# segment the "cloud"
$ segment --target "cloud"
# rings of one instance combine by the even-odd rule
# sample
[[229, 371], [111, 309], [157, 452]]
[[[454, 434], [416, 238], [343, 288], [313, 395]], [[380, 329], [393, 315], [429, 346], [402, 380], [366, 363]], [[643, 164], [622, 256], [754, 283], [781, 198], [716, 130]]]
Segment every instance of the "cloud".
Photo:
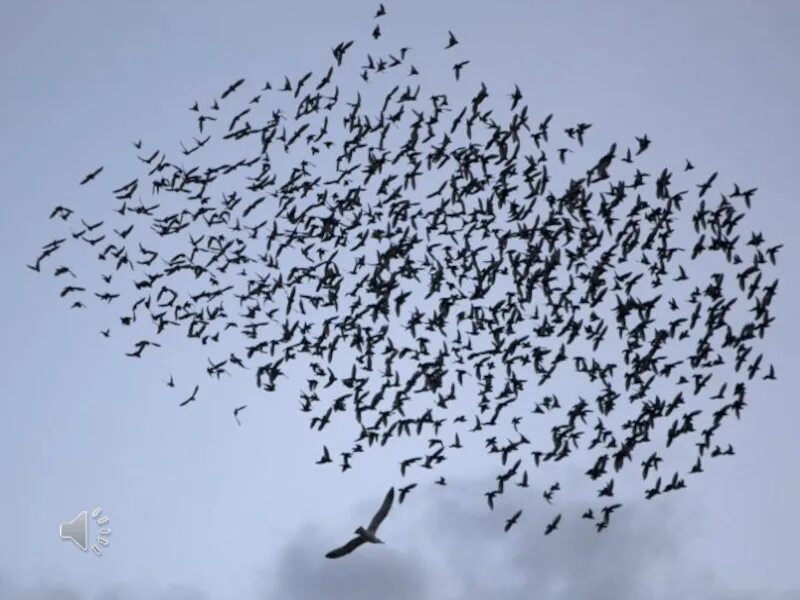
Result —
[[[503, 532], [503, 521], [516, 508], [509, 505], [497, 506], [494, 513], [467, 500], [480, 495], [478, 482], [417, 491], [414, 504], [403, 504], [405, 514], [393, 511], [397, 525], [383, 534], [388, 544], [379, 548], [367, 546], [342, 559], [330, 560], [323, 558], [331, 540], [339, 541], [339, 525], [311, 523], [300, 529], [284, 545], [277, 560], [253, 578], [256, 590], [251, 600], [365, 600], [377, 598], [384, 600], [473, 600], [480, 597], [504, 600], [659, 600], [800, 600], [800, 591], [729, 590], [711, 570], [690, 560], [682, 546], [687, 521], [666, 502], [631, 503], [613, 515], [611, 526], [599, 535], [588, 521], [579, 519], [583, 506], [564, 501], [552, 507], [529, 501], [518, 524], [508, 533]], [[14, 584], [0, 573], [0, 599], [22, 600], [212, 600], [209, 595], [194, 589], [117, 586], [92, 596], [59, 586]], [[559, 512], [564, 514], [559, 530], [545, 538], [543, 525]], [[364, 502], [352, 514], [357, 515], [372, 503]]]
[[286, 547], [280, 560], [268, 574], [263, 600], [281, 599], [286, 600], [315, 600], [321, 598], [359, 600], [370, 600], [378, 597], [384, 600], [398, 600], [412, 598], [423, 600], [431, 596], [433, 577], [427, 570], [423, 561], [411, 552], [404, 552], [387, 546], [384, 552], [355, 552], [344, 560], [326, 560], [320, 550], [326, 548], [327, 543], [317, 528], [308, 527], [298, 533]]
[[98, 593], [78, 592], [69, 586], [49, 583], [41, 583], [24, 585], [12, 581], [0, 571], [0, 598], [4, 600], [210, 600], [209, 596], [201, 591], [181, 586], [135, 586], [128, 584], [120, 584], [107, 587]]
[[[800, 591], [780, 592], [767, 590], [743, 591], [727, 589], [712, 571], [691, 562], [680, 544], [687, 527], [668, 502], [631, 504], [613, 515], [611, 527], [598, 534], [590, 522], [579, 518], [583, 507], [565, 502], [544, 512], [534, 503], [524, 510], [521, 521], [508, 533], [503, 532], [503, 520], [515, 509], [489, 511], [464, 501], [477, 491], [479, 483], [436, 489], [439, 493], [418, 494], [417, 502], [423, 511], [417, 524], [376, 552], [367, 547], [343, 559], [332, 561], [320, 558], [325, 547], [318, 527], [301, 530], [287, 545], [260, 600], [305, 600], [310, 599], [413, 598], [421, 600], [470, 600], [481, 597], [502, 600], [660, 600], [800, 600]], [[543, 525], [559, 511], [565, 515], [557, 532], [545, 538]]]

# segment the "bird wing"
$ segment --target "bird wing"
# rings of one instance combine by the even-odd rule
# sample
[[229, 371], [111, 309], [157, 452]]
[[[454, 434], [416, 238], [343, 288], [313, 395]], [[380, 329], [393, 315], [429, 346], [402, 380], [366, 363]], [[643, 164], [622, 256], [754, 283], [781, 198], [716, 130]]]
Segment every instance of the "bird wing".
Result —
[[327, 553], [325, 558], [335, 559], [348, 554], [361, 545], [366, 542], [366, 538], [362, 536], [357, 536], [342, 546]]
[[369, 523], [368, 530], [375, 533], [380, 525], [387, 515], [392, 505], [394, 497], [394, 488], [392, 487], [388, 492], [381, 506]]

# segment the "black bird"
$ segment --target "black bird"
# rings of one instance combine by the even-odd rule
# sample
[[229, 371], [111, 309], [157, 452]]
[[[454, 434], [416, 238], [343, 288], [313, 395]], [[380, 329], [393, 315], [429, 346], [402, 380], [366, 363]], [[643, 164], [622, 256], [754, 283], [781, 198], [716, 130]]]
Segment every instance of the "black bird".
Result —
[[386, 15], [386, 11], [384, 5], [380, 4], [378, 9], [374, 17], [374, 18], [378, 18], [382, 16]]
[[76, 292], [80, 292], [85, 291], [85, 288], [76, 286], [67, 286], [60, 292], [60, 297], [64, 297], [71, 293]]
[[548, 535], [557, 529], [559, 523], [561, 519], [561, 514], [558, 514], [546, 527], [545, 531], [545, 535]]
[[415, 482], [404, 487], [398, 489], [399, 495], [399, 503], [402, 504], [407, 494], [417, 486]]
[[327, 446], [323, 446], [323, 453], [322, 457], [318, 460], [317, 459], [316, 464], [322, 464], [331, 463], [332, 461], [330, 454], [327, 448]]
[[604, 496], [613, 497], [613, 491], [614, 481], [612, 478], [603, 488], [599, 490], [598, 495], [600, 497]]
[[517, 523], [522, 513], [522, 510], [519, 510], [511, 516], [505, 523], [504, 531], [507, 532], [511, 529], [511, 527]]
[[229, 95], [235, 91], [245, 82], [245, 78], [241, 78], [232, 84], [221, 94], [220, 98], [225, 99]]
[[49, 218], [51, 219], [57, 216], [63, 219], [65, 222], [72, 213], [74, 212], [70, 209], [62, 206], [56, 206], [50, 214]]
[[451, 31], [448, 31], [449, 37], [448, 43], [445, 49], [448, 49], [458, 44], [458, 40], [455, 37]]
[[246, 405], [241, 405], [243, 406], [236, 407], [233, 411], [233, 415], [238, 425], [241, 426], [241, 423], [238, 417], [238, 414], [248, 406]]
[[179, 404], [179, 408], [185, 406], [189, 403], [196, 400], [196, 396], [199, 389], [199, 385], [197, 385], [194, 389], [194, 390], [191, 396]]
[[638, 156], [648, 148], [651, 142], [648, 138], [646, 134], [642, 138], [637, 137], [635, 138], [639, 146], [636, 155]]
[[453, 70], [455, 74], [455, 79], [458, 80], [460, 79], [460, 74], [463, 67], [470, 63], [469, 59], [461, 62], [457, 63], [453, 66]]
[[54, 276], [58, 277], [59, 276], [66, 274], [70, 274], [74, 278], [76, 278], [76, 275], [69, 268], [65, 266], [61, 266], [54, 271]]
[[518, 86], [519, 85], [515, 85], [514, 93], [510, 94], [512, 101], [511, 111], [515, 110], [519, 102], [522, 98], [522, 94]]
[[528, 481], [528, 474], [526, 469], [523, 473], [523, 476], [522, 481], [517, 483], [516, 485], [520, 487], [527, 487], [529, 486]]
[[100, 167], [85, 176], [80, 183], [81, 186], [93, 180], [102, 172], [104, 167], [100, 165]]
[[700, 190], [699, 196], [701, 199], [711, 186], [716, 178], [718, 173], [714, 172], [709, 178], [706, 182], [696, 185]]

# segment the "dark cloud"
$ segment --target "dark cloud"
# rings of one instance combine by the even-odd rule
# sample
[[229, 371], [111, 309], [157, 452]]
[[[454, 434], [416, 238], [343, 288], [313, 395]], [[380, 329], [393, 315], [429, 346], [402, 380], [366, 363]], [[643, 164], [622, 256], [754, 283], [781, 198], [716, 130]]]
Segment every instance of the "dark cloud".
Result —
[[97, 593], [79, 592], [68, 586], [48, 583], [44, 583], [24, 585], [13, 581], [6, 575], [0, 572], [0, 599], [5, 600], [210, 600], [209, 596], [203, 592], [182, 586], [134, 586], [127, 584], [121, 584], [109, 587]]
[[[629, 504], [613, 515], [611, 527], [598, 535], [589, 521], [578, 519], [583, 506], [564, 502], [550, 508], [528, 501], [519, 524], [508, 533], [503, 532], [503, 519], [516, 510], [512, 502], [491, 512], [467, 500], [476, 497], [479, 484], [451, 486], [417, 494], [413, 508], [417, 513], [413, 527], [394, 532], [381, 549], [366, 547], [342, 559], [330, 560], [323, 558], [331, 540], [339, 541], [332, 525], [310, 524], [296, 532], [283, 548], [278, 558], [255, 579], [258, 590], [252, 600], [373, 600], [473, 600], [480, 597], [502, 600], [663, 600], [800, 600], [800, 591], [726, 589], [719, 576], [702, 565], [691, 563], [682, 547], [687, 521], [666, 502]], [[211, 600], [209, 595], [193, 589], [135, 588], [123, 585], [89, 596], [69, 589], [43, 585], [23, 587], [0, 575], [0, 600]], [[551, 536], [543, 536], [544, 525], [559, 511], [564, 514], [560, 528]], [[354, 514], [370, 504], [364, 502]]]
[[286, 547], [281, 558], [267, 576], [266, 591], [262, 600], [315, 600], [321, 598], [346, 598], [350, 600], [371, 600], [377, 598], [384, 600], [421, 599], [432, 597], [434, 577], [427, 569], [423, 560], [411, 552], [404, 552], [387, 546], [380, 552], [356, 552], [343, 559], [331, 560], [322, 557], [327, 543], [317, 528], [308, 528], [301, 531]]
[[[378, 551], [361, 551], [332, 562], [320, 558], [325, 545], [317, 527], [303, 530], [287, 545], [261, 600], [304, 600], [314, 598], [413, 598], [421, 600], [471, 600], [479, 597], [507, 600], [660, 600], [800, 600], [800, 591], [782, 593], [770, 590], [742, 591], [726, 589], [717, 576], [702, 566], [690, 563], [681, 546], [686, 521], [669, 508], [669, 502], [630, 505], [612, 516], [612, 526], [598, 534], [590, 522], [578, 519], [583, 507], [565, 502], [543, 511], [539, 502], [524, 510], [522, 520], [507, 534], [501, 528], [506, 513], [499, 509], [492, 513], [463, 499], [475, 496], [476, 486], [455, 486], [417, 497], [417, 505], [427, 506], [414, 533]], [[543, 536], [544, 524], [559, 511], [565, 513], [560, 527], [552, 536]]]

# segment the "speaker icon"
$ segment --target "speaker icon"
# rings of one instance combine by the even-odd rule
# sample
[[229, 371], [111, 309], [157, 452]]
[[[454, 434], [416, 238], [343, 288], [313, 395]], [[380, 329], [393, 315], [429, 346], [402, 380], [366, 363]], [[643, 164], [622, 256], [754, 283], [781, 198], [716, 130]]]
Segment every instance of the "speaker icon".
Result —
[[[88, 516], [87, 511], [82, 511], [71, 521], [61, 523], [59, 531], [60, 538], [71, 541], [83, 551], [87, 551], [88, 547]], [[109, 527], [104, 526], [108, 524], [109, 518], [101, 515], [102, 510], [98, 507], [93, 510], [91, 515], [97, 525], [102, 526], [98, 531], [97, 539], [97, 543], [103, 546], [108, 546], [109, 542], [107, 536], [112, 532]], [[102, 556], [98, 545], [94, 544], [91, 547], [93, 553], [98, 556]]]
[[83, 551], [88, 549], [87, 541], [88, 535], [88, 526], [87, 511], [82, 511], [71, 522], [65, 522], [60, 524], [60, 538], [71, 541]]

